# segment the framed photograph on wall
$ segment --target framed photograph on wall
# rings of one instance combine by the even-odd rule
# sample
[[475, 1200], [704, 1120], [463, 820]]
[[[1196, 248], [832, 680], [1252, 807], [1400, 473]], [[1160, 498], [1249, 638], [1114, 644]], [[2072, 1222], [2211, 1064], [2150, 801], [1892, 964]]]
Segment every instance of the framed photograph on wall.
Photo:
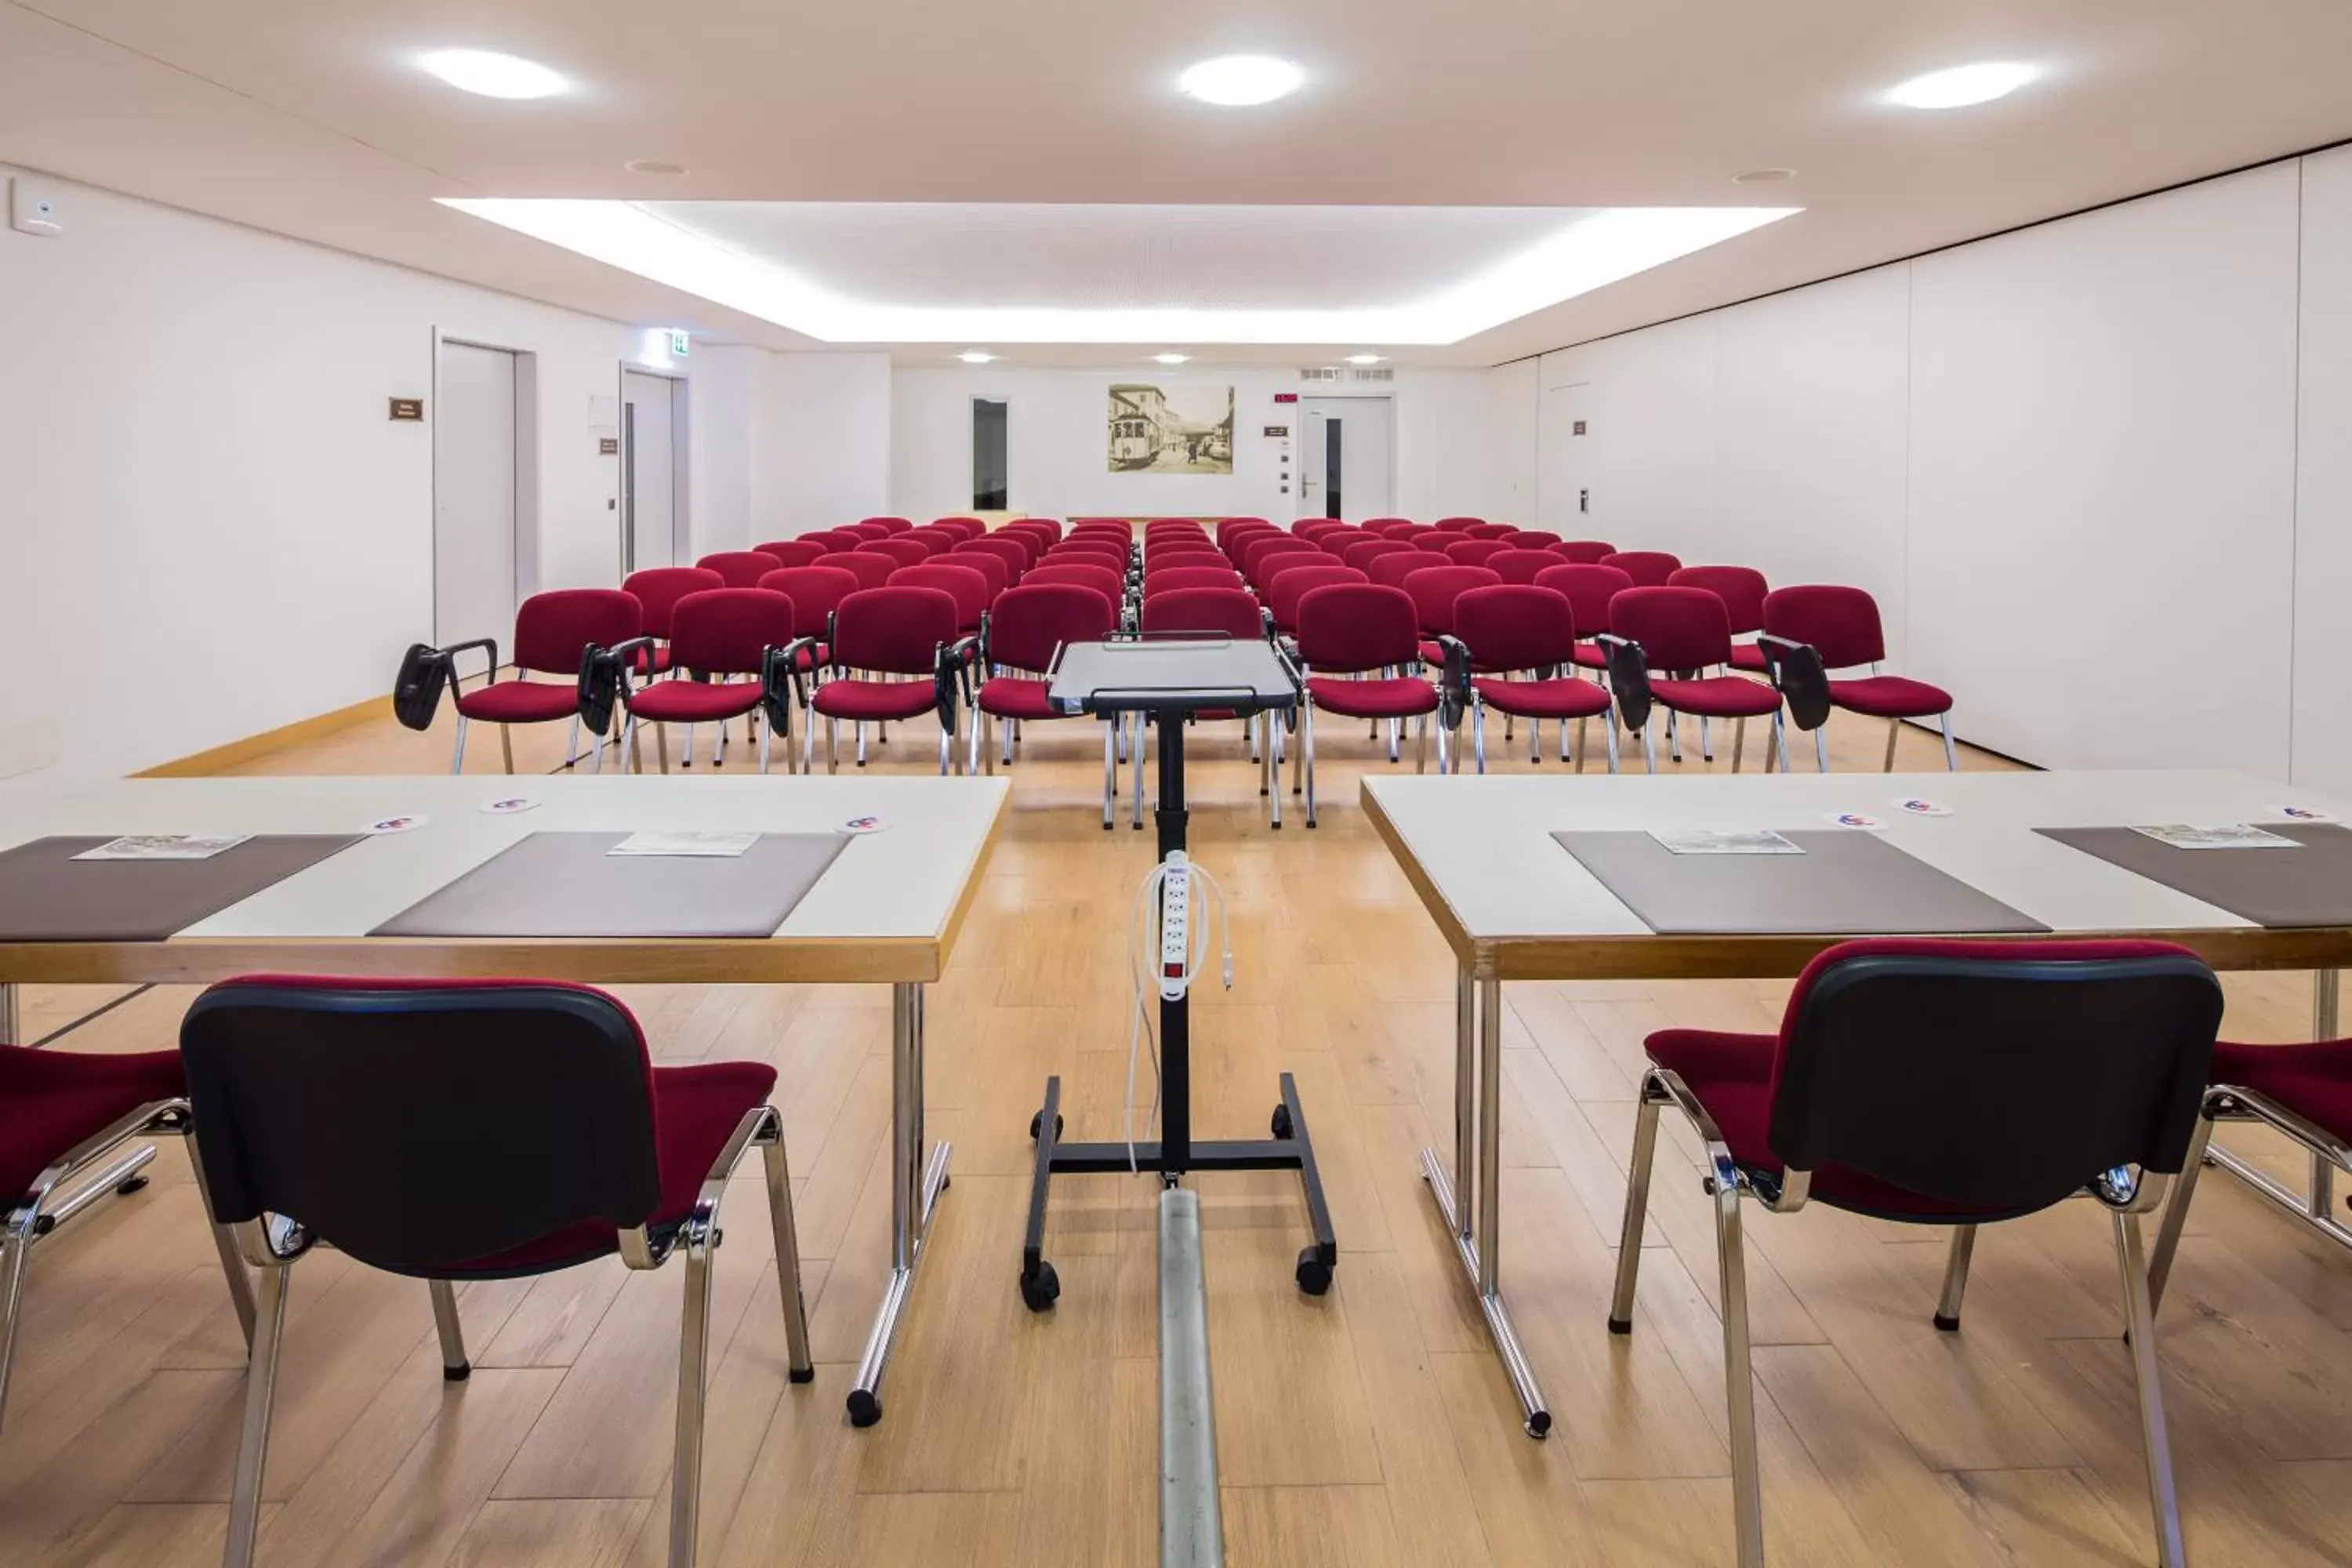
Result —
[[1231, 384], [1181, 381], [1157, 384], [1114, 384], [1108, 388], [1108, 464], [1111, 473], [1228, 475], [1233, 474], [1234, 393]]

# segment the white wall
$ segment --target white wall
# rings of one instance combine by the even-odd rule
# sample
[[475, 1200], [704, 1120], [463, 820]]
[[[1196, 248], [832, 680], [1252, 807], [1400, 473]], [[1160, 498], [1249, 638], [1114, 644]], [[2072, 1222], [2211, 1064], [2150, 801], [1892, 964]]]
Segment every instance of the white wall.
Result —
[[[36, 652], [24, 678], [0, 683], [0, 771], [53, 762], [77, 776], [128, 772], [386, 692], [404, 647], [431, 635], [432, 426], [388, 421], [389, 396], [431, 396], [436, 332], [537, 354], [541, 585], [610, 583], [616, 570], [615, 458], [599, 457], [588, 400], [617, 393], [620, 365], [646, 348], [641, 331], [96, 190], [47, 181], [65, 194], [67, 233], [48, 239], [0, 232], [0, 620], [12, 647]], [[200, 659], [205, 680], [193, 691], [184, 678]]]
[[877, 353], [822, 353], [775, 354], [759, 353], [753, 447], [750, 542], [788, 537], [890, 512], [893, 374], [887, 354]]
[[[2314, 161], [2308, 218], [2294, 161], [1541, 357], [1537, 398], [1581, 382], [1591, 423], [1592, 533], [1624, 545], [1756, 565], [1774, 580], [1858, 583], [1878, 596], [1898, 665], [1954, 689], [1956, 727], [1969, 738], [2045, 766], [2226, 764], [2352, 789], [2352, 739], [2341, 735], [2352, 684], [2321, 665], [2311, 601], [2336, 605], [2352, 587], [2352, 468], [2343, 434], [2352, 418], [2352, 168], [2340, 154]], [[2303, 375], [2301, 570], [2305, 658], [2295, 659], [2298, 355]], [[1542, 484], [1542, 452], [1498, 447], [1497, 489]], [[1511, 365], [1488, 374], [1497, 398], [1524, 395], [1523, 372]]]
[[[891, 510], [917, 518], [971, 510], [971, 400], [977, 396], [1008, 399], [1009, 505], [1037, 515], [1298, 515], [1295, 460], [1291, 494], [1281, 493], [1278, 442], [1261, 434], [1269, 425], [1300, 428], [1297, 405], [1274, 403], [1277, 392], [1318, 396], [1391, 394], [1395, 403], [1395, 509], [1401, 516], [1484, 511], [1488, 505], [1486, 384], [1483, 372], [1400, 370], [1393, 384], [1320, 389], [1299, 382], [1296, 371], [1186, 365], [1178, 370], [1125, 372], [1023, 369], [1003, 366], [899, 369], [892, 391]], [[1229, 384], [1235, 389], [1235, 470], [1229, 476], [1112, 473], [1108, 468], [1105, 430], [1108, 389], [1113, 383], [1154, 380]]]

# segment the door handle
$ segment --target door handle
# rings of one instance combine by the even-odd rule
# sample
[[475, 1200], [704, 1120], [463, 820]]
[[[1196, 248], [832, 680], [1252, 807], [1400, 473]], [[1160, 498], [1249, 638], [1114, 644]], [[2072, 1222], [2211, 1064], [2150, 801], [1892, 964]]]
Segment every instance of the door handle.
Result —
[[1580, 514], [1589, 513], [1589, 502], [1590, 493], [1589, 489], [1580, 489], [1580, 495], [1579, 509]]

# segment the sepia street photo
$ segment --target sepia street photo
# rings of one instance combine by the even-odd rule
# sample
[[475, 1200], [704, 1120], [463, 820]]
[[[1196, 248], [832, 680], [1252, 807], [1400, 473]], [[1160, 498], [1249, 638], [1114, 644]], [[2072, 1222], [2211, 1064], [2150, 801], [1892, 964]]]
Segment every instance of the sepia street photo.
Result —
[[1181, 382], [1162, 384], [1113, 384], [1109, 389], [1108, 422], [1108, 461], [1111, 473], [1232, 474], [1234, 398], [1232, 385]]

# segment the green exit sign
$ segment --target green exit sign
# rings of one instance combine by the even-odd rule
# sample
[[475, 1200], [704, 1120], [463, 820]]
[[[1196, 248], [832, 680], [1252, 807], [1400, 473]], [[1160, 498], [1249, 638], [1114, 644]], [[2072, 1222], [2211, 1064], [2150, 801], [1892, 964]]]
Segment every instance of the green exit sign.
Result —
[[690, 333], [683, 330], [671, 330], [668, 334], [669, 351], [672, 356], [681, 358], [688, 356], [690, 347]]

